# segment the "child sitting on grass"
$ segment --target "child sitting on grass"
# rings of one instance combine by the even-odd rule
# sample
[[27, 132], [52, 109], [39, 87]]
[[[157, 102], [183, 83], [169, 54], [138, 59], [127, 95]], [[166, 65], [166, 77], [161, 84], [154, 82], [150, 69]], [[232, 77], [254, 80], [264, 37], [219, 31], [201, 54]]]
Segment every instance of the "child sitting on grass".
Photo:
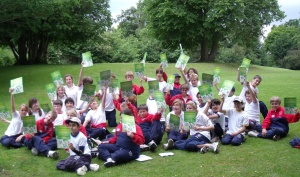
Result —
[[1, 120], [4, 122], [9, 123], [9, 125], [3, 137], [1, 137], [0, 141], [2, 145], [8, 148], [11, 147], [18, 148], [22, 146], [21, 142], [23, 131], [23, 126], [22, 117], [27, 115], [29, 111], [29, 109], [27, 105], [25, 104], [21, 104], [18, 112], [15, 107], [14, 95], [11, 93], [13, 93], [13, 89], [12, 88], [8, 90], [11, 94], [11, 103], [12, 115], [12, 119], [13, 120], [9, 121], [3, 118]]
[[289, 130], [289, 128], [288, 124], [291, 123], [298, 122], [300, 118], [300, 114], [297, 108], [295, 110], [295, 114], [285, 114], [284, 109], [284, 108], [280, 106], [281, 102], [280, 98], [278, 96], [274, 96], [270, 99], [270, 103], [272, 107], [272, 108], [268, 113], [265, 119], [263, 120], [262, 125], [256, 125], [255, 127], [255, 131], [250, 131], [247, 136], [253, 137], [257, 137], [261, 138], [272, 139], [275, 141], [279, 140], [279, 139], [284, 137], [288, 134]]
[[86, 136], [78, 130], [81, 124], [81, 123], [80, 119], [76, 117], [72, 117], [71, 119], [66, 120], [66, 122], [70, 128], [71, 133], [70, 136], [70, 143], [68, 144], [69, 148], [70, 156], [66, 159], [59, 161], [56, 165], [57, 169], [65, 171], [76, 171], [78, 175], [85, 175], [88, 169], [92, 170], [93, 171], [98, 171], [99, 169], [99, 165], [97, 164], [91, 164], [92, 157], [90, 152], [90, 148], [88, 147], [87, 140]]
[[134, 160], [138, 158], [140, 154], [140, 144], [144, 144], [145, 140], [141, 129], [137, 124], [135, 124], [136, 128], [136, 133], [134, 133], [128, 130], [127, 132], [122, 132], [122, 114], [132, 116], [132, 115], [131, 111], [128, 108], [122, 109], [122, 113], [120, 117], [120, 122], [121, 122], [116, 128], [115, 136], [107, 141], [103, 141], [99, 144], [98, 148], [98, 152], [99, 152], [98, 158], [101, 159], [105, 161], [104, 166], [106, 167], [110, 167], [114, 166], [118, 163], [123, 163], [128, 162]]

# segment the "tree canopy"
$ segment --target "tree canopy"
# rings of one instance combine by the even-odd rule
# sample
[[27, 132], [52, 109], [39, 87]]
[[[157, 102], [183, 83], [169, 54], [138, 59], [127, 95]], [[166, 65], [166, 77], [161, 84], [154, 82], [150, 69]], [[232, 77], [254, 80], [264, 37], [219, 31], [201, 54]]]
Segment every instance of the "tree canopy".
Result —
[[151, 0], [144, 0], [147, 14], [147, 24], [153, 35], [159, 40], [163, 42], [164, 46], [176, 48], [180, 42], [185, 48], [191, 49], [201, 47], [201, 61], [208, 61], [213, 62], [215, 58], [220, 40], [225, 38], [229, 35], [235, 38], [239, 38], [246, 43], [254, 39], [256, 40], [258, 36], [262, 34], [263, 25], [269, 25], [272, 21], [281, 19], [285, 16], [282, 11], [280, 11], [277, 0], [254, 0], [250, 1], [238, 0], [191, 0], [173, 1]]

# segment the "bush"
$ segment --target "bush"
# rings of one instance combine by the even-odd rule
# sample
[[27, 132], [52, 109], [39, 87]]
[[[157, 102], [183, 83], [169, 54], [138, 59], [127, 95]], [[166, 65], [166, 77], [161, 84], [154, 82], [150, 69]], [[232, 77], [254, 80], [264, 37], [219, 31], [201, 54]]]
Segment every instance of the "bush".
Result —
[[11, 66], [15, 63], [15, 59], [13, 54], [11, 50], [7, 48], [0, 48], [0, 66]]
[[285, 56], [281, 62], [281, 66], [288, 69], [299, 70], [300, 70], [300, 50], [290, 50], [286, 56]]

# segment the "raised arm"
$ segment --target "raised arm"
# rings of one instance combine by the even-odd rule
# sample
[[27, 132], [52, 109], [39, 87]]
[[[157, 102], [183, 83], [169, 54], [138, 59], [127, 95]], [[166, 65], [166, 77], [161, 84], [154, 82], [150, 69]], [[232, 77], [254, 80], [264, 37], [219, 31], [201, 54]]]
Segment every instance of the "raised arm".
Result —
[[209, 99], [208, 98], [207, 103], [205, 109], [203, 111], [204, 114], [208, 116], [208, 111], [211, 105], [211, 100]]
[[240, 83], [241, 82], [240, 79], [240, 71], [238, 67], [238, 70], [237, 79]]
[[214, 82], [213, 84], [219, 93], [220, 90], [217, 84], [217, 82]]
[[79, 88], [83, 83], [82, 78], [83, 70], [84, 66], [83, 68], [83, 61], [81, 64], [81, 68], [79, 73], [78, 84]]
[[177, 69], [181, 72], [182, 78], [183, 78], [185, 83], [188, 83], [188, 81], [185, 75], [183, 70], [180, 68]]
[[14, 89], [12, 88], [10, 88], [9, 91], [11, 94], [11, 104], [12, 112], [15, 112], [16, 111], [15, 106], [14, 96], [13, 93]]
[[252, 100], [253, 103], [257, 103], [258, 102], [256, 96], [256, 95], [253, 91], [250, 86], [250, 84], [247, 80], [246, 83], [246, 84], [251, 96]]
[[219, 108], [219, 112], [221, 112], [225, 114], [226, 114], [226, 110], [223, 110], [224, 99], [225, 95], [223, 94], [221, 97], [221, 103]]
[[103, 110], [105, 108], [106, 98], [106, 96], [107, 92], [106, 94], [108, 87], [108, 85], [106, 85], [104, 89], [102, 91], [102, 102], [101, 102]]

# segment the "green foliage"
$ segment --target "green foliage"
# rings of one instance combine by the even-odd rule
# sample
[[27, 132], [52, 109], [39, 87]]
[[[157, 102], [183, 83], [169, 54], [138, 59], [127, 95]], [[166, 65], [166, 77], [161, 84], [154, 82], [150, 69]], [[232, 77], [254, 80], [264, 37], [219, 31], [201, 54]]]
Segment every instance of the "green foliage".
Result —
[[0, 48], [0, 66], [12, 66], [15, 62], [15, 60], [13, 54], [10, 49], [6, 48]]

